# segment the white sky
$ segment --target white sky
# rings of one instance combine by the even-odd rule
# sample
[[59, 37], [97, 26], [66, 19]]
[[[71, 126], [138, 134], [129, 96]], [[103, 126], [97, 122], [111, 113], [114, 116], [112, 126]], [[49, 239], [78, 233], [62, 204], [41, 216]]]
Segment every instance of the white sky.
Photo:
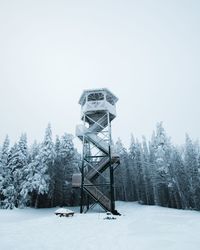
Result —
[[80, 123], [80, 108], [77, 102], [83, 90], [90, 88], [107, 87], [120, 98], [117, 107], [118, 116], [113, 122], [113, 135], [114, 139], [120, 136], [125, 145], [129, 144], [131, 132], [140, 139], [143, 134], [149, 138], [158, 121], [163, 121], [168, 134], [172, 137], [174, 143], [183, 143], [186, 131], [194, 138], [198, 138], [200, 134], [200, 82], [200, 1], [196, 0], [150, 0], [90, 0], [72, 0], [47, 0], [0, 0], [0, 144], [7, 133], [13, 142], [18, 139], [22, 132], [27, 132], [30, 143], [35, 139], [42, 140], [47, 123], [51, 122], [54, 134], [60, 135], [65, 132], [74, 133], [76, 124]]

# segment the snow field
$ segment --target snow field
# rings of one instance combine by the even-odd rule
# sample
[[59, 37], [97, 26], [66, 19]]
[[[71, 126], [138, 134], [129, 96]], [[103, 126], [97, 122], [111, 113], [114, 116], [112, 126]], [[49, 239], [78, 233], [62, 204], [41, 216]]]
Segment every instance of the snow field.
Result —
[[76, 212], [74, 217], [57, 217], [54, 213], [56, 209], [26, 209], [0, 210], [0, 249], [3, 250], [58, 250], [115, 250], [174, 250], [200, 250], [200, 213], [193, 211], [187, 211], [171, 209], [153, 206], [143, 206], [136, 203], [128, 202], [117, 202], [116, 207], [122, 214], [122, 216], [117, 216], [115, 220], [105, 220], [106, 213], [102, 212], [96, 207], [96, 210], [86, 214], [78, 214], [79, 208], [68, 208]]

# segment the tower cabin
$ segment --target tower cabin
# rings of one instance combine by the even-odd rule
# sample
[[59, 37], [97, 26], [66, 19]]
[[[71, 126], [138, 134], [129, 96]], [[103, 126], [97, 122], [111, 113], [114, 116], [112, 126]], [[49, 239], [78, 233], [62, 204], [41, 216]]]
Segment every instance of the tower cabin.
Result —
[[101, 88], [103, 89], [97, 89], [85, 90], [82, 94], [79, 100], [79, 104], [81, 105], [81, 119], [84, 120], [84, 115], [87, 114], [91, 119], [86, 118], [86, 120], [85, 121], [91, 125], [92, 124], [96, 121], [97, 121], [99, 117], [103, 114], [105, 114], [106, 111], [109, 112], [110, 121], [112, 121], [116, 116], [116, 103], [118, 99], [111, 91], [106, 88]]

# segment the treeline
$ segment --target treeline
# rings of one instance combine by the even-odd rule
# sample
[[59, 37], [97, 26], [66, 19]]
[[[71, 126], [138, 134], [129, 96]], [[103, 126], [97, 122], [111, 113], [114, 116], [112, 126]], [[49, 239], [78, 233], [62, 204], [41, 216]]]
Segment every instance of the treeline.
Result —
[[121, 158], [121, 165], [116, 171], [116, 196], [118, 200], [131, 201], [138, 201], [143, 204], [155, 205], [183, 209], [191, 209], [200, 210], [200, 147], [198, 142], [193, 142], [187, 134], [186, 137], [185, 144], [181, 146], [177, 147], [171, 144], [170, 139], [167, 135], [161, 123], [160, 122], [152, 136], [151, 141], [147, 143], [145, 138], [140, 142], [132, 137], [130, 146], [128, 151], [123, 147], [122, 142], [118, 140], [115, 147]]
[[[159, 123], [149, 142], [144, 137], [141, 142], [132, 137], [129, 149], [125, 148], [119, 138], [114, 146], [115, 150], [120, 156], [121, 164], [115, 171], [115, 191], [117, 200], [130, 201], [138, 201], [143, 204], [156, 205], [175, 208], [200, 210], [200, 146], [198, 142], [193, 142], [187, 134], [185, 144], [177, 147], [172, 144], [161, 123]], [[57, 135], [55, 142], [52, 139], [52, 134], [51, 127], [49, 124], [45, 132], [44, 140], [40, 143], [35, 143], [28, 148], [26, 134], [23, 134], [15, 145], [11, 146], [7, 136], [0, 150], [0, 208], [9, 208], [30, 206], [35, 208], [46, 207], [79, 205], [80, 194], [79, 190], [72, 188], [71, 180], [73, 172], [78, 172], [81, 162], [81, 158], [73, 144], [73, 136], [69, 134], [65, 134], [59, 138]]]
[[19, 140], [20, 141], [10, 148], [9, 138], [7, 136], [0, 150], [0, 208], [9, 208], [30, 206], [35, 208], [60, 206], [65, 205], [73, 205], [75, 197], [71, 184], [71, 180], [73, 171], [77, 171], [79, 161], [80, 163], [79, 155], [73, 145], [73, 136], [69, 134], [65, 134], [60, 138], [57, 136], [54, 143], [52, 139], [52, 134], [51, 127], [49, 124], [46, 130], [43, 143], [35, 143], [28, 149], [26, 134], [22, 134]]

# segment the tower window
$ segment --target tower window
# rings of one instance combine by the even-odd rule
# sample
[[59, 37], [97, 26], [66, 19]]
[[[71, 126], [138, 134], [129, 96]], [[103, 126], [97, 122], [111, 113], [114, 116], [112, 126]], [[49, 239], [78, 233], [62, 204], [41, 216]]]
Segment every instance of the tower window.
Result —
[[84, 98], [83, 101], [82, 105], [84, 105], [86, 102], [86, 98]]
[[107, 94], [106, 97], [107, 102], [108, 102], [113, 105], [115, 104], [113, 99], [112, 96], [111, 96]]
[[88, 101], [99, 101], [104, 100], [104, 96], [103, 93], [92, 93], [88, 95]]

